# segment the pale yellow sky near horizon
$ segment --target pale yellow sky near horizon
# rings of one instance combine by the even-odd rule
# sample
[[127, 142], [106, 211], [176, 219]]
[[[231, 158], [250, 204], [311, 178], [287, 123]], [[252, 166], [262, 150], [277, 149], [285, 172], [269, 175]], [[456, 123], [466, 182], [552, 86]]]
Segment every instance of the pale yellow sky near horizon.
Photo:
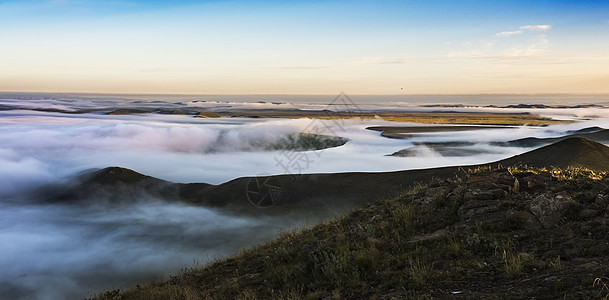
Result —
[[[430, 14], [426, 7], [414, 7], [403, 4], [403, 12], [372, 6], [348, 6], [340, 1], [331, 3], [269, 4], [236, 10], [221, 2], [202, 5], [143, 7], [130, 3], [131, 11], [125, 12], [123, 6], [115, 11], [107, 11], [88, 2], [56, 1], [31, 1], [28, 7], [18, 2], [0, 5], [0, 17], [6, 17], [0, 32], [0, 92], [56, 92], [176, 94], [335, 94], [342, 91], [352, 94], [378, 95], [409, 94], [509, 94], [532, 93], [609, 93], [609, 18], [594, 20], [587, 11], [580, 19], [564, 20], [574, 9], [549, 16], [539, 13], [523, 17], [520, 11], [506, 13], [505, 17], [478, 19], [452, 14], [449, 9], [418, 19], [413, 12], [408, 19], [405, 14], [412, 10]], [[70, 3], [89, 3], [87, 10]], [[363, 17], [374, 19], [368, 23], [359, 22]], [[45, 10], [54, 9], [56, 14], [45, 14]]]
[[516, 65], [509, 63], [502, 65], [491, 65], [483, 61], [467, 60], [471, 65], [450, 61], [429, 63], [424, 61], [419, 63], [413, 58], [408, 63], [396, 65], [347, 65], [321, 68], [312, 70], [251, 68], [243, 67], [233, 71], [238, 75], [232, 75], [226, 70], [219, 75], [193, 70], [183, 72], [175, 71], [146, 71], [101, 61], [113, 70], [106, 70], [76, 66], [66, 68], [68, 61], [57, 60], [50, 64], [38, 64], [30, 69], [18, 69], [24, 65], [8, 66], [4, 64], [2, 68], [10, 70], [0, 76], [0, 90], [19, 92], [61, 92], [179, 94], [334, 94], [343, 90], [351, 94], [443, 94], [512, 93], [609, 93], [609, 73], [600, 59], [598, 66], [581, 64], [545, 65]]

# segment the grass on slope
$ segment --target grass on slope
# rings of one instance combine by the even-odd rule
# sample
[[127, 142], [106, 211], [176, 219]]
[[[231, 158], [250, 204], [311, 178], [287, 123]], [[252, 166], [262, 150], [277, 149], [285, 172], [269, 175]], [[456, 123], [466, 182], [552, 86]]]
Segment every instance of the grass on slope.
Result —
[[[550, 170], [525, 167], [493, 170], [481, 166], [464, 177], [438, 181], [425, 186], [419, 185], [392, 199], [381, 200], [337, 220], [300, 231], [282, 234], [276, 241], [246, 250], [236, 256], [216, 262], [204, 268], [188, 270], [163, 282], [148, 283], [125, 291], [108, 291], [97, 299], [266, 299], [270, 298], [287, 299], [426, 299], [449, 296], [498, 299], [507, 298], [600, 298], [607, 295], [602, 277], [609, 274], [609, 230], [607, 207], [609, 203], [609, 180], [606, 174], [579, 168], [564, 170]], [[559, 201], [562, 208], [553, 210], [535, 205], [541, 201]]]
[[504, 165], [516, 165], [520, 163], [536, 167], [552, 167], [565, 168], [569, 166], [585, 167], [596, 170], [609, 170], [609, 147], [594, 141], [580, 137], [571, 137], [547, 146], [506, 159], [499, 161]]

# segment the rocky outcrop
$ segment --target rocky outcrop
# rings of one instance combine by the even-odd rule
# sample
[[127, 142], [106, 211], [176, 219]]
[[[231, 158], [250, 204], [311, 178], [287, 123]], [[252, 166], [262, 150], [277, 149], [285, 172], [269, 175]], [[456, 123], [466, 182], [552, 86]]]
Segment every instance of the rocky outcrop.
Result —
[[530, 201], [528, 207], [531, 212], [543, 226], [546, 229], [557, 225], [561, 220], [570, 201], [572, 201], [571, 197], [567, 195], [563, 195], [559, 194], [557, 195], [541, 194]]

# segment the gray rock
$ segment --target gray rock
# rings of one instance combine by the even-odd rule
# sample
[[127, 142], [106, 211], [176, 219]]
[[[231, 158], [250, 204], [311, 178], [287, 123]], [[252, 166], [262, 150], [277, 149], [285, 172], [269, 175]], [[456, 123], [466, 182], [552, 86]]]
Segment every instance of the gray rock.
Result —
[[531, 212], [543, 226], [545, 228], [550, 228], [556, 225], [560, 222], [561, 218], [564, 213], [569, 202], [572, 200], [570, 196], [558, 194], [553, 196], [545, 194], [542, 194], [530, 201], [529, 208]]

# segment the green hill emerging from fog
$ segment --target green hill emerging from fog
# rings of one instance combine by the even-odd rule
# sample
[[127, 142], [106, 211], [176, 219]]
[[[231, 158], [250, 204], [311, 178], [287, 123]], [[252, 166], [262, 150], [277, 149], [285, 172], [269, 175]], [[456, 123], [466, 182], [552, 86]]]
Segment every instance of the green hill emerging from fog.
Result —
[[[99, 295], [98, 299], [337, 299], [343, 298], [370, 299], [490, 298], [494, 299], [517, 298], [599, 298], [607, 295], [601, 284], [609, 282], [607, 276], [609, 261], [609, 181], [606, 165], [600, 162], [609, 160], [608, 147], [583, 139], [571, 139], [493, 164], [462, 168], [451, 176], [428, 180], [426, 184], [405, 185], [399, 195], [373, 201], [336, 220], [297, 232], [283, 234], [275, 241], [246, 250], [240, 254], [205, 267], [186, 271], [165, 281], [145, 284], [125, 291], [114, 290]], [[513, 162], [531, 165], [544, 163], [565, 169], [552, 169], [507, 165]], [[598, 276], [601, 286], [593, 284]]]
[[[45, 191], [45, 198], [50, 202], [67, 202], [74, 203], [92, 201], [119, 202], [137, 200], [139, 195], [217, 208], [237, 213], [256, 214], [282, 214], [287, 211], [308, 212], [315, 214], [337, 215], [381, 197], [390, 197], [400, 193], [414, 184], [427, 182], [432, 178], [444, 179], [453, 177], [463, 172], [464, 167], [447, 167], [427, 169], [374, 173], [356, 172], [352, 173], [285, 175], [253, 178], [249, 177], [235, 179], [219, 185], [200, 183], [181, 184], [164, 181], [138, 173], [132, 170], [116, 167], [86, 173], [76, 178], [68, 186], [50, 187], [50, 191]], [[472, 168], [501, 165], [506, 166], [521, 165], [566, 168], [570, 166], [583, 167], [599, 171], [609, 171], [609, 148], [601, 144], [582, 138], [569, 138], [539, 149], [499, 161], [486, 164], [465, 167]], [[261, 210], [255, 208], [248, 197], [254, 192], [270, 194], [270, 187], [280, 187], [275, 204], [261, 203], [267, 209]]]
[[609, 171], [609, 147], [591, 140], [579, 137], [572, 137], [538, 149], [500, 161], [503, 165], [508, 165], [525, 164], [529, 166], [542, 167], [556, 167], [560, 168], [575, 167], [583, 167], [600, 171]]

